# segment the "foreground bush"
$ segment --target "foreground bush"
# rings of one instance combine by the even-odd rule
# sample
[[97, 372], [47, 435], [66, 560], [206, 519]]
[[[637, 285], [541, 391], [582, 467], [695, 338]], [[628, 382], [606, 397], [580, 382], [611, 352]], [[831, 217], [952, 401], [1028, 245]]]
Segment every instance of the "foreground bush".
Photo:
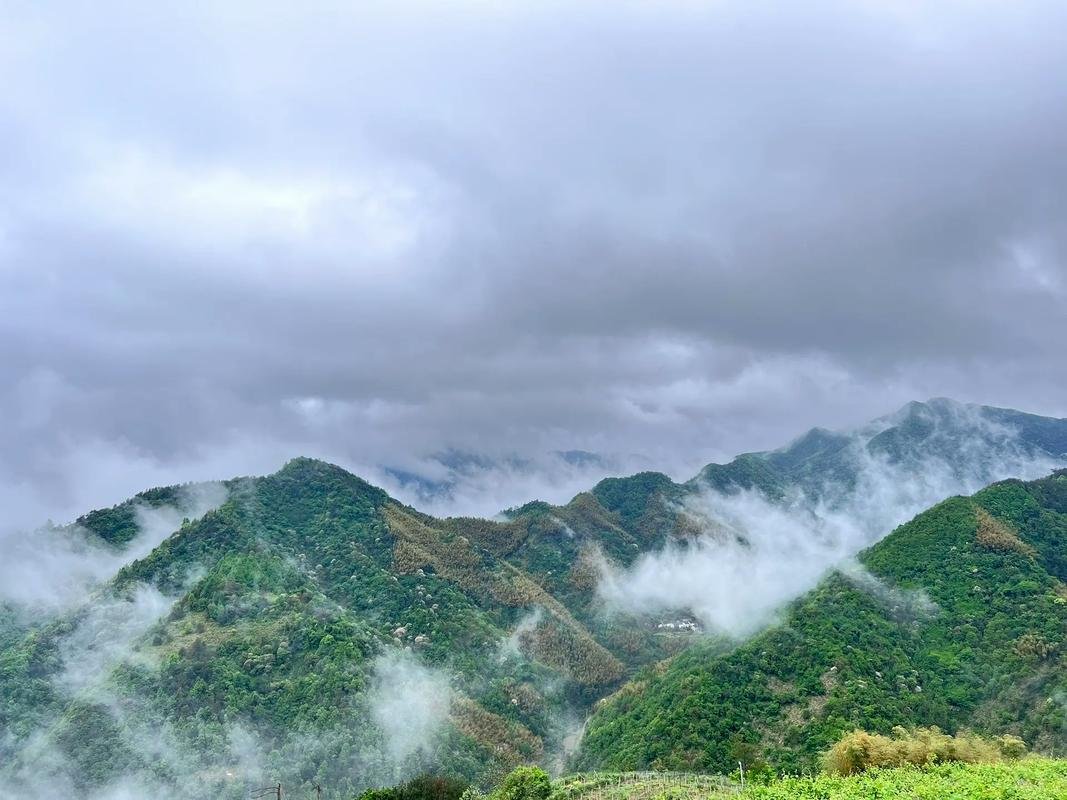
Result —
[[552, 786], [549, 776], [543, 769], [536, 767], [519, 767], [512, 771], [501, 784], [490, 796], [490, 800], [546, 800], [551, 792]]
[[388, 788], [368, 789], [359, 796], [359, 800], [460, 800], [468, 786], [466, 782], [458, 779], [433, 775], [421, 775], [397, 786]]
[[921, 766], [942, 762], [985, 763], [994, 762], [1009, 758], [1018, 758], [1025, 754], [1026, 747], [1022, 740], [1010, 735], [991, 739], [965, 734], [954, 736], [945, 733], [936, 727], [908, 729], [896, 727], [891, 737], [855, 730], [841, 738], [824, 756], [823, 767], [827, 773], [845, 776], [852, 775], [874, 768], [890, 768], [908, 765]]

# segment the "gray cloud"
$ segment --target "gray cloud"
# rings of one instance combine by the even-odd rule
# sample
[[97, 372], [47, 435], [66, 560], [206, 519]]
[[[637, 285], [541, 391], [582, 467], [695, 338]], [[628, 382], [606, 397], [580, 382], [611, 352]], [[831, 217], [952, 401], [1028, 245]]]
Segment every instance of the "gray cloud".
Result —
[[382, 466], [436, 470], [430, 456], [451, 448], [532, 459], [546, 469], [489, 471], [463, 484], [451, 509], [487, 513], [538, 495], [561, 501], [604, 469], [557, 471], [547, 453], [578, 448], [604, 454], [617, 470], [651, 465], [688, 478], [705, 461], [780, 444], [810, 425], [849, 426], [912, 399], [943, 395], [1063, 416], [1067, 314], [1066, 144], [1065, 9], [1058, 3], [817, 3], [777, 9], [757, 3], [599, 3], [481, 4], [228, 4], [223, 10], [129, 4], [29, 4], [5, 9], [0, 64], [9, 79], [0, 107], [0, 371], [0, 495], [9, 528], [78, 514], [149, 485], [271, 470], [294, 454], [322, 455], [389, 483]]

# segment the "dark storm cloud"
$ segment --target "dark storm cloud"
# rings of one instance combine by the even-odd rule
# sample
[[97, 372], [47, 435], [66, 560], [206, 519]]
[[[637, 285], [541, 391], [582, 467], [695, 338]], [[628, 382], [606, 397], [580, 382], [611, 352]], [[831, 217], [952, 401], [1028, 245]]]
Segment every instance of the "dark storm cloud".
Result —
[[[533, 458], [574, 447], [606, 454], [617, 469], [653, 465], [684, 476], [709, 459], [780, 443], [810, 425], [849, 425], [917, 397], [943, 395], [1063, 415], [1067, 156], [1067, 13], [1059, 3], [813, 3], [458, 3], [449, 4], [229, 4], [213, 10], [140, 5], [10, 4], [0, 34], [0, 142], [6, 157], [0, 164], [0, 496], [14, 525], [114, 501], [147, 484], [269, 470], [296, 453], [327, 456], [377, 477], [379, 465], [440, 471], [425, 458], [449, 448]], [[485, 512], [544, 493], [557, 500], [591, 480], [591, 472], [550, 460], [543, 468], [473, 477], [455, 507]]]

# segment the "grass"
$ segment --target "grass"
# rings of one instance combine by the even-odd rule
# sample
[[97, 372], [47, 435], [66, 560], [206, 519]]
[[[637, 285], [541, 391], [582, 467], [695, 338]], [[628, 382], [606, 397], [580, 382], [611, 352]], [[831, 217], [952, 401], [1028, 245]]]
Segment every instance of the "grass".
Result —
[[1067, 761], [1032, 758], [1020, 761], [980, 764], [944, 764], [921, 768], [907, 767], [871, 771], [848, 777], [826, 775], [780, 779], [768, 785], [750, 787], [740, 796], [754, 800], [1053, 800], [1067, 797]]
[[554, 782], [549, 800], [685, 800], [692, 798], [705, 798], [733, 794], [731, 781], [723, 776], [673, 772], [590, 772], [565, 776]]
[[567, 776], [555, 782], [549, 800], [715, 800], [730, 798], [737, 800], [1055, 800], [1067, 797], [1067, 761], [1031, 757], [1019, 761], [978, 764], [946, 763], [921, 768], [912, 766], [873, 770], [854, 776], [820, 775], [781, 778], [764, 785], [748, 785], [743, 792], [734, 782], [719, 776], [679, 773], [589, 773]]

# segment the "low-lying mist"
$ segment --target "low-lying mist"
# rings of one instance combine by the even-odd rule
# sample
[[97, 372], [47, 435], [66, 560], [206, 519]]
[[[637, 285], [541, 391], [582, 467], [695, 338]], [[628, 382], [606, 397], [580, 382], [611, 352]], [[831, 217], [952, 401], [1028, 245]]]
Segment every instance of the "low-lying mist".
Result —
[[374, 679], [367, 699], [372, 719], [384, 736], [386, 751], [396, 765], [400, 765], [414, 756], [430, 756], [447, 718], [452, 700], [452, 691], [447, 675], [423, 664], [406, 651], [389, 650], [377, 658], [374, 667]]
[[[178, 778], [197, 785], [192, 797], [238, 798], [285, 775], [287, 787], [322, 782], [329, 798], [352, 795], [358, 788], [395, 783], [433, 765], [451, 733], [450, 715], [469, 688], [444, 669], [425, 664], [415, 652], [375, 644], [366, 663], [353, 663], [356, 690], [341, 702], [342, 714], [321, 725], [252, 725], [253, 715], [226, 712], [190, 732], [162, 721], [148, 696], [122, 690], [114, 675], [134, 673], [149, 686], [158, 675], [167, 652], [149, 644], [179, 598], [147, 585], [127, 586], [118, 595], [105, 583], [123, 565], [148, 553], [190, 517], [198, 517], [228, 500], [222, 484], [189, 486], [176, 506], [135, 506], [138, 534], [124, 549], [110, 548], [78, 526], [50, 527], [32, 534], [0, 536], [0, 603], [40, 617], [56, 625], [55, 670], [47, 677], [49, 689], [62, 699], [27, 737], [0, 730], [0, 774], [8, 789], [29, 800], [75, 795], [96, 800], [188, 797]], [[814, 585], [833, 568], [898, 612], [912, 618], [938, 612], [927, 596], [886, 585], [864, 570], [854, 556], [915, 514], [953, 494], [973, 492], [997, 478], [1036, 478], [1057, 464], [1011, 442], [1010, 432], [971, 420], [975, 436], [952, 445], [957, 458], [928, 455], [939, 448], [919, 448], [922, 457], [894, 458], [865, 446], [878, 425], [854, 436], [840, 481], [809, 482], [773, 499], [757, 490], [717, 491], [704, 485], [671, 508], [688, 519], [697, 534], [639, 558], [629, 569], [602, 562], [598, 592], [608, 609], [637, 614], [693, 614], [706, 630], [744, 637], [771, 620], [782, 605]], [[70, 706], [88, 702], [133, 753], [136, 764], [108, 783], [88, 788], [55, 737]], [[548, 745], [558, 770], [581, 737], [583, 709], [567, 707], [550, 711]], [[530, 608], [497, 643], [497, 660], [526, 659], [525, 642], [547, 616], [544, 608]], [[537, 683], [538, 692], [555, 700], [564, 687]], [[294, 776], [293, 764], [312, 765], [322, 774]], [[315, 613], [330, 615], [340, 610], [325, 605]], [[189, 583], [198, 579], [197, 565], [190, 564]], [[560, 521], [562, 535], [576, 535]]]
[[932, 456], [900, 463], [870, 453], [858, 437], [850, 447], [849, 457], [854, 468], [855, 482], [825, 483], [816, 494], [796, 489], [782, 499], [772, 499], [757, 490], [722, 492], [706, 487], [688, 497], [675, 510], [689, 517], [701, 533], [694, 538], [672, 543], [657, 552], [644, 555], [628, 570], [603, 562], [598, 592], [609, 610], [655, 615], [691, 611], [707, 630], [743, 637], [770, 621], [778, 607], [813, 587], [827, 571], [840, 565], [925, 509], [953, 495], [972, 493], [994, 481], [1011, 477], [1030, 479], [1042, 476], [1057, 465], [1051, 459], [1030, 454], [1023, 448], [1008, 448], [995, 457], [976, 439], [972, 448], [965, 442], [960, 452], [973, 452], [973, 459], [952, 462]]
[[109, 546], [78, 525], [60, 526], [49, 525], [33, 531], [9, 530], [0, 534], [0, 600], [28, 610], [55, 612], [65, 610], [85, 601], [93, 586], [111, 578], [124, 565], [147, 555], [182, 524], [184, 518], [194, 519], [222, 505], [229, 495], [223, 483], [209, 482], [182, 487], [178, 504], [153, 507], [140, 503], [134, 510], [138, 531], [134, 539], [121, 548]]
[[[61, 669], [48, 680], [64, 704], [89, 705], [108, 722], [100, 736], [118, 737], [136, 762], [103, 785], [85, 786], [84, 766], [72, 761], [62, 746], [63, 716], [43, 720], [37, 731], [19, 743], [6, 734], [0, 738], [0, 777], [13, 796], [33, 800], [75, 795], [93, 800], [241, 798], [251, 789], [283, 780], [291, 789], [298, 784], [292, 766], [315, 763], [329, 766], [326, 797], [350, 797], [357, 788], [396, 783], [436, 764], [436, 749], [445, 733], [454, 695], [447, 672], [424, 664], [413, 653], [386, 648], [371, 666], [367, 691], [353, 698], [347, 724], [330, 728], [257, 730], [234, 715], [211, 731], [217, 746], [208, 750], [157, 716], [148, 700], [122, 690], [113, 680], [117, 669], [134, 669], [144, 678], [162, 667], [148, 645], [154, 627], [174, 607], [174, 600], [146, 585], [136, 585], [120, 596], [102, 600], [79, 612], [72, 627], [58, 638]], [[353, 727], [365, 727], [369, 735], [353, 736]]]

